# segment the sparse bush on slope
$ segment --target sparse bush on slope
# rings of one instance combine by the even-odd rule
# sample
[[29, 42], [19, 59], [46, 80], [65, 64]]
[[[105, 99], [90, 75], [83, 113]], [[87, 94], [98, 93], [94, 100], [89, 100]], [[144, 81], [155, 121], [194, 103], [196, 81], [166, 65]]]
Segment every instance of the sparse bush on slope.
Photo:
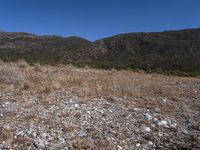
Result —
[[114, 68], [117, 69], [122, 69], [143, 70], [147, 72], [153, 72], [165, 74], [173, 74], [181, 76], [196, 76], [200, 75], [200, 29], [190, 29], [187, 30], [147, 33], [133, 33], [118, 35], [93, 42], [88, 41], [82, 38], [76, 37], [65, 38], [54, 36], [39, 36], [25, 33], [6, 33], [0, 34], [1, 41], [0, 42], [0, 59], [8, 62], [15, 61], [22, 59], [26, 60], [29, 64], [33, 65], [39, 63], [44, 65], [48, 64], [52, 65], [61, 64], [67, 64], [71, 63], [82, 68], [86, 65], [93, 68], [110, 69]]

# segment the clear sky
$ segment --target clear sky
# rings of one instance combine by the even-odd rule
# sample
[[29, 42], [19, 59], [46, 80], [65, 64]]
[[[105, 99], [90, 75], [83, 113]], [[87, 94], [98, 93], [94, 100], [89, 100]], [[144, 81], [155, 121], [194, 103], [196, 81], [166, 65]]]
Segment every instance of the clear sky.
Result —
[[6, 31], [29, 32], [42, 35], [47, 34], [59, 35], [67, 37], [68, 36], [80, 36], [93, 41], [105, 37], [121, 33], [132, 32], [136, 32], [159, 31], [175, 29], [195, 28], [200, 27], [200, 0], [0, 0], [0, 29]]

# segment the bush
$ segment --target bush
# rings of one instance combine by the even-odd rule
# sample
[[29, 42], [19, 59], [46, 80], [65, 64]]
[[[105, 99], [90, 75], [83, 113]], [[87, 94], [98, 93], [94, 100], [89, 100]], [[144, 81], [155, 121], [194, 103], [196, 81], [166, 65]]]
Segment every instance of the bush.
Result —
[[1, 67], [0, 65], [0, 82], [3, 83], [14, 84], [18, 84], [20, 82], [25, 80], [25, 73], [21, 71], [22, 70], [18, 68], [13, 66], [6, 65], [2, 65]]
[[29, 64], [27, 62], [23, 60], [19, 60], [17, 63], [19, 68], [25, 68], [29, 67]]

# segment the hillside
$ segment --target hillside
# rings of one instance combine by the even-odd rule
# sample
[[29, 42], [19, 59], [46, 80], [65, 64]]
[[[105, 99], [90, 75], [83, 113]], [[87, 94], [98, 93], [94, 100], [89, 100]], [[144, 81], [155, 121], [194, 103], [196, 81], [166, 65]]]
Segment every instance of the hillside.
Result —
[[188, 30], [172, 31], [147, 33], [131, 33], [113, 36], [113, 37], [103, 39], [92, 42], [79, 37], [71, 37], [65, 38], [57, 36], [41, 36], [25, 33], [14, 33], [0, 32], [0, 59], [7, 61], [14, 61], [20, 59], [24, 59], [30, 63], [40, 62], [42, 64], [72, 63], [79, 66], [90, 65], [88, 66], [108, 69], [112, 68], [123, 69], [144, 70], [148, 72], [169, 73], [180, 75], [195, 75], [200, 74], [200, 29], [192, 29]]
[[5, 33], [0, 33], [0, 58], [6, 61], [13, 61], [19, 59], [24, 59], [29, 62], [33, 63], [37, 62], [54, 64], [57, 63], [63, 63], [72, 61], [76, 61], [87, 60], [91, 57], [96, 56], [91, 52], [95, 48], [92, 43], [84, 39], [77, 37], [72, 37], [64, 38], [57, 36], [37, 36], [32, 34], [24, 33], [7, 33], [3, 32]]
[[108, 51], [103, 55], [99, 59], [110, 62], [112, 61], [117, 63], [115, 64], [120, 64], [117, 66], [122, 68], [129, 67], [133, 69], [140, 69], [158, 71], [160, 70], [165, 71], [172, 71], [195, 72], [200, 72], [200, 29], [195, 29], [193, 30], [172, 31], [157, 33], [134, 33], [119, 35], [109, 38], [97, 41], [96, 44], [104, 48]]
[[153, 149], [158, 150], [200, 150], [200, 122], [199, 118], [200, 112], [200, 78], [166, 76], [162, 75], [152, 74], [137, 73], [130, 71], [103, 70], [76, 68], [72, 66], [65, 65], [53, 66], [48, 65], [40, 66], [41, 65], [30, 66], [24, 62], [19, 63], [0, 63], [0, 149], [5, 149], [24, 150], [29, 149], [33, 150], [42, 149], [71, 149], [80, 150], [89, 149], [118, 150], [149, 150]]

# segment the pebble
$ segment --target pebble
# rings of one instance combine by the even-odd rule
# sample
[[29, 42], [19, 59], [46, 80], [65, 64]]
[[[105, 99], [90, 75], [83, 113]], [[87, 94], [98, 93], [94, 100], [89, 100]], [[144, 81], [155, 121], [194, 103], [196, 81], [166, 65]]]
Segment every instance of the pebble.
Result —
[[153, 142], [149, 141], [148, 140], [148, 144], [153, 145]]
[[0, 150], [3, 150], [4, 146], [3, 144], [0, 144]]
[[169, 127], [168, 124], [168, 122], [164, 120], [161, 120], [160, 122], [159, 120], [157, 124], [160, 126]]
[[170, 126], [172, 128], [176, 128], [178, 125], [175, 123], [171, 123]]
[[80, 137], [88, 136], [87, 135], [87, 133], [83, 131], [80, 131], [78, 135]]
[[43, 141], [39, 139], [40, 140], [35, 141], [34, 144], [37, 149], [44, 149], [45, 147], [45, 145]]
[[74, 105], [76, 108], [80, 106], [77, 104]]
[[118, 147], [117, 145], [118, 149], [122, 150], [123, 148], [122, 147], [118, 145]]
[[188, 134], [187, 130], [186, 130], [182, 128], [182, 132], [187, 135]]
[[23, 136], [24, 135], [24, 131], [20, 131], [16, 133], [16, 136]]
[[145, 119], [149, 120], [153, 119], [151, 118], [153, 117], [148, 114], [144, 114]]
[[[79, 103], [79, 98], [74, 96], [69, 95], [62, 97], [52, 93], [53, 102], [44, 106], [38, 99], [34, 99], [31, 94], [29, 100], [35, 104], [27, 108], [18, 104], [7, 107], [1, 109], [0, 114], [5, 114], [6, 123], [0, 120], [0, 128], [13, 131], [14, 139], [18, 136], [22, 139], [29, 139], [34, 141], [34, 144], [30, 144], [30, 148], [24, 147], [28, 149], [63, 149], [68, 146], [71, 148], [74, 143], [74, 140], [78, 137], [92, 143], [97, 142], [94, 141], [105, 137], [105, 142], [109, 142], [111, 146], [119, 150], [128, 149], [149, 149], [154, 147], [163, 148], [165, 145], [167, 149], [170, 143], [172, 145], [174, 141], [169, 140], [175, 138], [182, 138], [191, 131], [186, 127], [191, 124], [191, 120], [187, 121], [184, 127], [174, 115], [174, 117], [167, 114], [160, 113], [162, 109], [157, 106], [151, 108], [150, 106], [146, 107], [134, 108], [138, 105], [127, 105], [125, 108], [123, 104], [123, 99], [108, 105], [106, 100], [97, 98], [87, 98], [89, 99], [86, 104]], [[15, 116], [14, 120], [7, 114], [7, 110], [19, 111]], [[8, 147], [6, 141], [5, 144], [0, 141], [0, 150]], [[162, 127], [178, 128], [175, 130], [169, 130], [169, 128], [160, 128]], [[82, 117], [73, 117], [78, 112]], [[20, 144], [16, 144], [16, 149], [20, 149]], [[176, 135], [172, 134], [174, 131], [179, 133]], [[55, 96], [58, 101], [53, 101]], [[66, 101], [71, 97], [70, 102]], [[47, 98], [51, 100], [51, 96]], [[162, 141], [170, 141], [165, 143]], [[156, 145], [156, 141], [160, 145]], [[16, 131], [12, 130], [16, 128]], [[30, 114], [30, 119], [28, 114]], [[148, 140], [152, 139], [152, 141]]]
[[152, 130], [148, 127], [144, 127], [144, 131], [146, 132], [150, 132]]
[[155, 111], [156, 114], [159, 114], [160, 113], [160, 109], [158, 108], [156, 108]]
[[163, 136], [163, 133], [162, 132], [158, 132], [158, 136], [161, 137]]
[[134, 111], [139, 111], [139, 108], [134, 108]]
[[138, 147], [142, 144], [138, 143], [137, 142], [136, 147]]
[[164, 103], [165, 102], [167, 101], [167, 98], [164, 98], [162, 99]]

